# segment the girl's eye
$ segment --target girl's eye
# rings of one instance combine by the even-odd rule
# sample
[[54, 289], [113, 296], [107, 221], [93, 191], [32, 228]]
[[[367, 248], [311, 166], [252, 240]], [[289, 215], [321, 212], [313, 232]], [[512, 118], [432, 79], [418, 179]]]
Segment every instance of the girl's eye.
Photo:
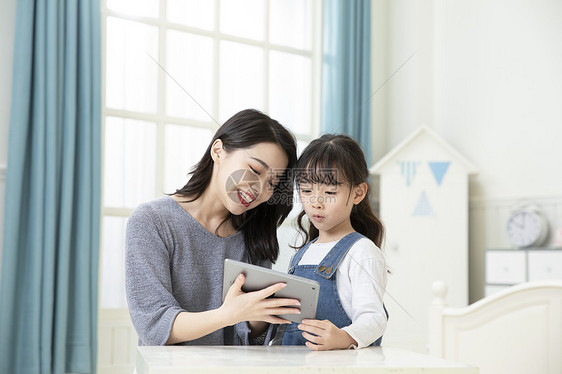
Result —
[[312, 191], [309, 189], [301, 189], [300, 192], [303, 193], [309, 193]]

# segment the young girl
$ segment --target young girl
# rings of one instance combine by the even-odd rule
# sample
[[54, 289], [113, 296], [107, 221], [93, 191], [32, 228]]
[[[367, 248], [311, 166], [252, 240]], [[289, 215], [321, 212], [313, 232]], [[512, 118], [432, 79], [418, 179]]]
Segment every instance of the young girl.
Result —
[[270, 295], [282, 288], [284, 284], [277, 284], [260, 291], [245, 293], [240, 290], [245, 280], [242, 274], [229, 289], [226, 299], [222, 303], [222, 280], [224, 259], [228, 258], [270, 267], [279, 254], [276, 230], [290, 212], [292, 204], [282, 196], [292, 196], [293, 189], [289, 173], [296, 161], [296, 146], [294, 136], [276, 121], [256, 110], [245, 110], [236, 114], [218, 129], [205, 153], [191, 173], [191, 178], [186, 185], [175, 193], [141, 205], [133, 212], [127, 223], [126, 244], [126, 292], [131, 318], [139, 337], [139, 345], [189, 344], [208, 345], [249, 344], [249, 338], [259, 336], [266, 328], [268, 323], [289, 323], [274, 316], [286, 312], [298, 313], [298, 301], [291, 299], [267, 299]]
[[[301, 324], [287, 325], [282, 340], [282, 345], [304, 345], [315, 350], [346, 349], [351, 347], [360, 348], [371, 345], [380, 345], [388, 317], [383, 301], [387, 278], [387, 267], [380, 248], [384, 233], [382, 222], [374, 215], [369, 203], [369, 172], [360, 146], [348, 136], [327, 134], [315, 140], [304, 150], [295, 167], [295, 178], [304, 210], [298, 217], [299, 229], [304, 233], [306, 245], [302, 246], [291, 259], [289, 273], [318, 281], [321, 285], [316, 320], [303, 320]], [[303, 225], [304, 214], [311, 223], [307, 230]]]

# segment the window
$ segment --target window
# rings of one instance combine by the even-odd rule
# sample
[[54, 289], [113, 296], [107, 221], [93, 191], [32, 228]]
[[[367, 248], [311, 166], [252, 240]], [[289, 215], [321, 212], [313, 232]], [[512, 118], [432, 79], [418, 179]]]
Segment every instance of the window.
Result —
[[102, 5], [104, 66], [103, 149], [103, 182], [100, 278], [100, 308], [126, 308], [124, 285], [124, 240], [127, 217], [138, 204], [174, 191], [186, 184], [188, 171], [200, 158], [218, 126], [240, 109], [255, 108], [267, 113], [292, 130], [297, 136], [301, 148], [319, 133], [320, 41], [320, 0], [105, 0]]

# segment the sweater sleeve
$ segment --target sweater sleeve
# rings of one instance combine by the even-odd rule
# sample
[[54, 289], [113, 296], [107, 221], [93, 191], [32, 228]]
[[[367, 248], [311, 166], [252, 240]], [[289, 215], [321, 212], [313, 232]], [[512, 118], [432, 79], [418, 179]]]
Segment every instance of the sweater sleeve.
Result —
[[136, 209], [128, 220], [126, 234], [126, 259], [125, 263], [126, 273], [126, 294], [131, 318], [142, 345], [164, 345], [168, 339], [175, 318], [182, 310], [172, 293], [170, 266], [170, 254], [166, 246], [165, 233], [161, 222], [157, 214], [149, 205], [143, 204]]
[[234, 325], [235, 337], [234, 344], [237, 345], [250, 345], [249, 334], [250, 336], [251, 331], [250, 327], [246, 321], [242, 321]]
[[358, 344], [357, 348], [362, 348], [369, 345], [382, 336], [386, 328], [387, 322], [387, 318], [383, 306], [383, 301], [387, 280], [386, 263], [382, 254], [378, 248], [371, 253], [375, 253], [375, 256], [364, 258], [359, 258], [354, 261], [349, 274], [352, 290], [352, 324], [343, 328], [350, 336], [356, 340]]

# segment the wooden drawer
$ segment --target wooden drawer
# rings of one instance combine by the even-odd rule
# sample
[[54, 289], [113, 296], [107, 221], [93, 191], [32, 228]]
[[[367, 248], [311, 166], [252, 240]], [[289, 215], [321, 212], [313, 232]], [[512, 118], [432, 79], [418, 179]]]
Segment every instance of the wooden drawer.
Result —
[[529, 281], [552, 280], [562, 280], [562, 251], [556, 251], [543, 250], [539, 251], [528, 251], [529, 271]]
[[526, 281], [526, 255], [525, 251], [492, 251], [490, 250], [486, 252], [486, 284], [516, 284]]

